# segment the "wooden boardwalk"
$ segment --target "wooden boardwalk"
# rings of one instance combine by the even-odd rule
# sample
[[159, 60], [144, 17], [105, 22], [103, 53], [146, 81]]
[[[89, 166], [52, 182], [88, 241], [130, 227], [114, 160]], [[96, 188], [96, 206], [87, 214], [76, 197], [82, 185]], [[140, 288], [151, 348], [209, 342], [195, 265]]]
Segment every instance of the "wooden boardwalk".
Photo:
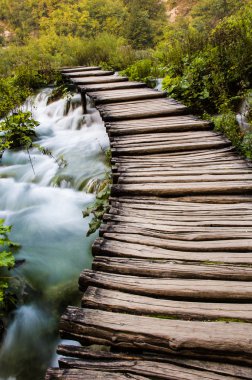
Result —
[[186, 107], [172, 99], [165, 98], [165, 94], [148, 88], [142, 83], [131, 82], [99, 67], [87, 68], [64, 69], [64, 75], [77, 85], [82, 94], [90, 97], [102, 115], [111, 142], [113, 183], [109, 212], [105, 214], [99, 237], [93, 245], [94, 260], [92, 270], [83, 270], [79, 280], [80, 289], [84, 292], [81, 308], [69, 306], [60, 321], [60, 333], [63, 338], [79, 341], [82, 346], [60, 345], [57, 352], [62, 355], [58, 369], [48, 369], [46, 380], [114, 379], [123, 380], [169, 379], [174, 380], [219, 380], [252, 379], [252, 170], [247, 162], [239, 156], [226, 138], [213, 131], [210, 124], [190, 115]]

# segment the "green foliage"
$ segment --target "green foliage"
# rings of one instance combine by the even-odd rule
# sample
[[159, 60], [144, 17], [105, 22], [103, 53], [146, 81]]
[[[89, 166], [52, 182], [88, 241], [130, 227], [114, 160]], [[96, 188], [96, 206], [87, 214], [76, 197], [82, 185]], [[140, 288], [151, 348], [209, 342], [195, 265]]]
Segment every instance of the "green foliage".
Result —
[[4, 117], [7, 113], [18, 106], [20, 106], [30, 94], [30, 90], [26, 88], [22, 88], [20, 85], [14, 86], [13, 80], [12, 78], [2, 79], [0, 77], [0, 118]]
[[5, 293], [8, 288], [8, 275], [7, 277], [5, 269], [9, 269], [13, 268], [15, 264], [15, 260], [13, 254], [13, 250], [19, 248], [19, 245], [11, 241], [8, 236], [11, 231], [12, 226], [8, 226], [4, 225], [4, 220], [0, 218], [0, 308], [2, 308], [5, 300]]
[[128, 11], [128, 15], [125, 26], [125, 35], [128, 40], [133, 47], [137, 49], [143, 49], [153, 47], [157, 41], [163, 33], [163, 28], [166, 22], [165, 9], [163, 2], [156, 0], [147, 0], [143, 1], [135, 0], [126, 0], [124, 1], [127, 6]]
[[247, 132], [249, 133], [244, 134], [243, 138], [241, 142], [241, 150], [242, 152], [245, 156], [246, 157], [251, 160], [252, 158], [252, 134], [251, 132]]
[[227, 112], [217, 116], [212, 117], [212, 120], [217, 131], [223, 132], [232, 143], [234, 145], [240, 148], [242, 140], [243, 134], [240, 130], [239, 126], [237, 122], [235, 113], [231, 111], [227, 111]]
[[[213, 21], [214, 28], [210, 31], [205, 28], [204, 34], [194, 26], [186, 21], [182, 24], [177, 24], [168, 30], [167, 35], [169, 39], [161, 43], [156, 54], [161, 63], [167, 65], [168, 76], [164, 79], [164, 87], [170, 95], [184, 102], [195, 110], [202, 112], [207, 111], [211, 113], [219, 112], [224, 108], [234, 109], [240, 96], [250, 87], [252, 76], [252, 7], [245, 4], [235, 7], [236, 11], [228, 17], [229, 12], [223, 14], [223, 19]], [[200, 5], [206, 4], [210, 7], [218, 6], [216, 0], [212, 3], [201, 0]], [[231, 0], [226, 2], [229, 9], [231, 13]]]
[[31, 112], [25, 112], [19, 111], [18, 113], [14, 113], [9, 116], [6, 116], [5, 120], [0, 123], [0, 130], [1, 134], [0, 139], [0, 151], [4, 151], [6, 149], [28, 149], [32, 147], [36, 135], [35, 131], [35, 127], [40, 124], [32, 118]]
[[111, 188], [112, 179], [110, 174], [108, 172], [105, 179], [100, 182], [96, 190], [96, 199], [94, 203], [84, 211], [83, 212], [83, 218], [87, 217], [92, 214], [94, 216], [93, 217], [89, 224], [89, 229], [87, 233], [87, 237], [88, 236], [92, 234], [100, 227], [104, 213], [108, 210], [109, 204], [109, 199]]
[[152, 80], [157, 78], [162, 75], [162, 70], [157, 67], [152, 59], [151, 59], [145, 58], [147, 59], [140, 60], [133, 64], [128, 67], [123, 71], [120, 74], [128, 76], [130, 80], [149, 82]]

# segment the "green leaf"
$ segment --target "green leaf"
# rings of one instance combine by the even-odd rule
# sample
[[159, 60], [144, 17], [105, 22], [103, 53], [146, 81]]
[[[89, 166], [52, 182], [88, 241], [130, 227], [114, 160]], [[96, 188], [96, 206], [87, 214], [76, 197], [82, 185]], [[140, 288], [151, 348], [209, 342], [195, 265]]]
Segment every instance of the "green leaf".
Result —
[[4, 251], [0, 252], [0, 268], [3, 267], [12, 268], [14, 266], [15, 262], [14, 256], [13, 256], [12, 252], [11, 252]]

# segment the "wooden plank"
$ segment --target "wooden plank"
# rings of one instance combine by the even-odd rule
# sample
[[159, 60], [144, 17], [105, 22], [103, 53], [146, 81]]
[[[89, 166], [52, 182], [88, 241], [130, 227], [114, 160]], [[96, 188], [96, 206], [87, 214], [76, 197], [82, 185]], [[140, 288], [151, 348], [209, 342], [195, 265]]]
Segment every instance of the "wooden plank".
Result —
[[212, 362], [188, 359], [189, 358], [177, 358], [172, 355], [166, 355], [151, 353], [149, 356], [147, 353], [143, 354], [127, 354], [122, 352], [114, 353], [106, 351], [93, 351], [84, 347], [80, 347], [68, 345], [59, 345], [57, 350], [58, 354], [68, 357], [73, 357], [86, 360], [101, 360], [109, 362], [113, 361], [113, 362], [121, 360], [131, 362], [139, 361], [152, 362], [155, 360], [155, 363], [169, 363], [184, 367], [203, 370], [206, 372], [211, 372], [215, 374], [238, 376], [238, 378], [247, 379], [251, 380], [251, 367], [231, 364], [226, 364], [218, 362]]
[[75, 67], [66, 67], [61, 69], [60, 71], [63, 73], [73, 73], [81, 71], [88, 71], [101, 70], [101, 67], [99, 66], [77, 66]]
[[[227, 196], [226, 201], [220, 204], [215, 204], [214, 206], [202, 197], [201, 198], [195, 197], [191, 197], [188, 201], [183, 197], [179, 197], [174, 199], [169, 198], [147, 197], [126, 197], [128, 196], [119, 198], [115, 197], [110, 197], [110, 205], [117, 207], [124, 207], [141, 209], [146, 210], [146, 204], [151, 205], [151, 209], [162, 210], [174, 210], [181, 209], [184, 211], [199, 211], [206, 210], [207, 212], [212, 211], [220, 211], [222, 210], [226, 212], [228, 210], [252, 210], [251, 199], [252, 201], [252, 196]], [[199, 205], [198, 199], [201, 199], [201, 203]], [[234, 202], [235, 199], [239, 202]]]
[[81, 380], [85, 379], [90, 380], [149, 380], [149, 378], [128, 373], [122, 374], [124, 373], [116, 373], [109, 371], [103, 372], [99, 370], [95, 370], [75, 369], [77, 368], [71, 369], [60, 369], [56, 368], [54, 369], [48, 369], [46, 375], [45, 380]]
[[150, 176], [144, 176], [134, 177], [129, 177], [126, 175], [121, 175], [117, 182], [120, 184], [130, 184], [161, 183], [165, 183], [169, 182], [176, 183], [204, 182], [228, 181], [233, 181], [252, 180], [252, 174], [246, 174], [236, 174], [232, 175], [226, 174], [214, 174], [216, 175], [211, 174], [185, 175], [179, 175], [175, 176], [169, 175], [171, 176], [165, 175], [161, 176], [158, 174]]
[[194, 131], [180, 132], [158, 133], [156, 130], [155, 133], [146, 133], [143, 135], [138, 136], [132, 135], [115, 137], [110, 139], [112, 143], [117, 143], [122, 145], [125, 144], [133, 144], [146, 142], [147, 143], [151, 143], [154, 141], [174, 141], [186, 139], [194, 140], [196, 138], [213, 138], [220, 137], [224, 138], [222, 134], [211, 131]]
[[185, 165], [184, 167], [181, 165], [178, 167], [171, 166], [170, 170], [167, 170], [165, 165], [160, 165], [160, 167], [157, 165], [153, 166], [150, 170], [145, 166], [131, 166], [133, 167], [117, 166], [117, 165], [113, 167], [112, 175], [116, 178], [123, 178], [140, 177], [151, 177], [152, 175], [159, 176], [173, 176], [175, 177], [188, 175], [186, 176], [200, 176], [200, 172], [202, 171], [202, 175], [213, 177], [215, 174], [217, 179], [219, 175], [227, 175], [244, 174], [248, 175], [252, 172], [248, 168], [244, 167], [237, 167], [227, 166], [227, 168], [220, 166], [213, 166], [207, 167], [207, 165], [203, 166], [193, 166]]
[[112, 273], [155, 278], [174, 278], [197, 279], [223, 280], [236, 281], [252, 281], [252, 268], [248, 266], [244, 267], [232, 264], [227, 265], [211, 263], [211, 266], [204, 262], [205, 263], [193, 263], [185, 262], [179, 263], [169, 260], [142, 259], [114, 257], [106, 257], [96, 256], [92, 266], [93, 270]]
[[133, 362], [123, 360], [119, 360], [111, 362], [99, 360], [95, 362], [86, 360], [70, 359], [60, 359], [60, 366], [63, 368], [78, 368], [88, 370], [110, 371], [118, 373], [118, 378], [120, 378], [120, 374], [127, 374], [143, 376], [148, 376], [149, 379], [154, 377], [156, 379], [168, 379], [201, 380], [236, 380], [240, 379], [237, 377], [226, 375], [225, 376], [214, 373], [208, 373], [203, 370], [198, 370], [190, 368], [181, 367], [175, 364], [167, 363], [155, 362], [140, 360]]
[[134, 217], [143, 217], [151, 219], [155, 219], [160, 221], [164, 221], [169, 223], [169, 219], [173, 218], [173, 222], [175, 220], [182, 222], [198, 221], [209, 220], [226, 220], [228, 216], [232, 215], [232, 220], [245, 220], [249, 221], [252, 220], [251, 208], [240, 208], [240, 212], [238, 208], [224, 208], [224, 210], [221, 208], [216, 209], [209, 207], [204, 210], [204, 207], [200, 207], [197, 209], [188, 207], [183, 208], [178, 206], [178, 209], [167, 206], [162, 206], [162, 211], [160, 207], [155, 209], [155, 208], [150, 207], [147, 211], [140, 203], [140, 207], [131, 207], [131, 205], [125, 205], [114, 206], [110, 205], [109, 214], [129, 216], [131, 212]]
[[243, 253], [252, 251], [252, 239], [222, 240], [196, 241], [187, 241], [157, 238], [149, 236], [141, 236], [143, 235], [136, 236], [133, 234], [118, 234], [106, 232], [104, 234], [104, 238], [116, 240], [123, 242], [142, 244], [166, 249], [197, 252], [197, 251], [206, 252], [216, 252], [220, 251], [227, 252], [243, 252]]
[[248, 303], [219, 303], [219, 304], [208, 302], [194, 302], [173, 300], [135, 295], [134, 294], [99, 288], [93, 287], [89, 287], [86, 291], [82, 299], [82, 307], [122, 313], [150, 316], [156, 316], [173, 317], [177, 319], [190, 320], [224, 320], [228, 321], [232, 320], [250, 322], [252, 321], [252, 304]]
[[125, 89], [142, 88], [146, 88], [146, 84], [144, 83], [139, 82], [123, 81], [117, 81], [119, 82], [109, 83], [93, 84], [79, 85], [77, 86], [79, 90], [79, 91], [84, 92], [103, 91], [112, 90]]
[[[126, 131], [129, 130], [133, 131], [138, 130], [140, 133], [142, 129], [146, 129], [146, 131], [153, 130], [154, 133], [158, 128], [173, 127], [180, 126], [186, 128], [187, 125], [212, 126], [209, 122], [201, 120], [191, 115], [181, 115], [179, 116], [169, 116], [159, 117], [144, 119], [138, 119], [127, 121], [119, 121], [107, 123], [106, 126], [109, 130], [122, 130]], [[127, 82], [130, 83], [132, 82]]]
[[199, 353], [203, 356], [209, 357], [213, 354], [218, 354], [223, 361], [228, 354], [234, 354], [246, 357], [251, 357], [252, 347], [251, 335], [252, 333], [252, 326], [250, 323], [224, 322], [211, 322], [189, 321], [155, 318], [87, 309], [68, 307], [66, 311], [63, 315], [60, 322], [60, 331], [63, 337], [65, 330], [69, 337], [72, 331], [78, 336], [80, 341], [85, 341], [87, 335], [92, 343], [92, 337], [106, 341], [108, 346], [124, 348], [147, 350], [177, 354]]
[[[103, 239], [97, 239], [93, 246], [93, 254], [101, 256], [102, 255], [112, 257], [110, 256], [119, 257], [144, 259], [157, 260], [165, 259], [180, 262], [188, 262], [186, 263], [194, 262], [203, 263], [207, 265], [211, 265], [211, 269], [213, 269], [212, 264], [215, 263], [231, 264], [251, 266], [252, 264], [252, 255], [247, 253], [231, 252], [207, 252], [201, 251], [197, 252], [179, 251], [168, 249], [170, 250], [134, 243], [124, 243]], [[117, 226], [112, 229], [122, 233], [123, 233], [123, 229], [127, 230], [127, 227], [122, 226], [121, 229]], [[136, 231], [136, 234], [139, 233], [139, 229], [135, 227]], [[227, 235], [231, 235], [231, 230], [225, 234]], [[150, 234], [144, 236], [152, 236], [151, 231]], [[251, 235], [251, 231], [247, 233]]]
[[220, 227], [205, 226], [187, 226], [187, 224], [176, 226], [166, 226], [162, 227], [157, 224], [148, 224], [148, 220], [142, 223], [137, 223], [137, 222], [129, 224], [123, 222], [115, 223], [105, 223], [101, 225], [100, 232], [103, 236], [106, 233], [122, 233], [137, 234], [145, 236], [158, 237], [158, 238], [191, 241], [223, 240], [246, 239], [251, 239], [252, 227], [243, 226], [243, 227], [224, 226]]
[[99, 76], [76, 78], [68, 78], [76, 85], [86, 85], [95, 84], [110, 83], [123, 82], [128, 81], [128, 78], [126, 77], [120, 77], [113, 75], [108, 75], [104, 76]]
[[173, 299], [196, 300], [217, 300], [226, 302], [229, 300], [240, 302], [246, 301], [251, 302], [252, 292], [252, 282], [211, 280], [189, 279], [181, 279], [173, 278], [169, 279], [163, 278], [141, 277], [115, 274], [88, 270], [84, 270], [81, 274], [79, 280], [80, 290], [85, 291], [89, 285], [90, 286], [101, 287], [107, 289], [116, 290], [139, 295], [152, 296], [157, 298], [164, 297], [168, 297]]
[[186, 112], [186, 107], [178, 103], [172, 99], [157, 99], [141, 101], [130, 102], [120, 103], [105, 105], [98, 105], [97, 107], [105, 121], [122, 120], [126, 120], [158, 116], [175, 114], [182, 113]]
[[179, 143], [177, 144], [169, 144], [171, 143], [163, 144], [153, 144], [149, 146], [145, 145], [141, 146], [141, 145], [134, 147], [113, 147], [111, 150], [113, 155], [122, 155], [120, 154], [129, 155], [134, 155], [139, 154], [143, 155], [152, 153], [156, 153], [184, 151], [186, 150], [189, 151], [205, 149], [211, 149], [229, 146], [230, 142], [219, 139], [221, 140], [209, 141], [208, 140], [200, 142], [187, 142], [183, 145]]
[[202, 182], [200, 183], [196, 182], [175, 184], [171, 183], [161, 184], [141, 184], [113, 185], [111, 191], [112, 195], [126, 194], [139, 195], [155, 195], [159, 196], [184, 195], [196, 195], [203, 194], [207, 195], [220, 194], [240, 194], [245, 193], [252, 194], [252, 181], [238, 181], [234, 183], [233, 181], [226, 181], [224, 182]]
[[240, 220], [240, 218], [237, 220], [221, 220], [217, 217], [214, 219], [203, 220], [193, 221], [186, 221], [174, 220], [172, 217], [169, 222], [169, 220], [162, 220], [163, 229], [160, 225], [160, 220], [156, 220], [152, 218], [148, 218], [150, 219], [145, 221], [143, 217], [130, 216], [126, 216], [109, 214], [104, 214], [103, 221], [109, 221], [115, 223], [128, 223], [133, 225], [136, 224], [138, 225], [142, 223], [143, 228], [149, 228], [152, 226], [160, 226], [161, 231], [165, 231], [165, 229], [171, 227], [176, 228], [180, 227], [184, 228], [186, 225], [192, 227], [231, 227], [235, 228], [240, 227], [251, 227], [252, 225], [251, 220]]
[[114, 89], [111, 91], [88, 92], [87, 91], [87, 95], [91, 97], [94, 100], [95, 104], [101, 104], [116, 103], [124, 101], [125, 102], [136, 100], [151, 99], [161, 98], [166, 97], [166, 93], [156, 91], [148, 88], [142, 88], [144, 89], [139, 88], [141, 89], [134, 89], [130, 91], [127, 89], [118, 90]]
[[113, 75], [114, 73], [114, 71], [96, 70], [94, 71], [82, 71], [66, 73], [63, 74], [71, 79], [71, 80], [76, 78], [93, 77], [97, 77]]

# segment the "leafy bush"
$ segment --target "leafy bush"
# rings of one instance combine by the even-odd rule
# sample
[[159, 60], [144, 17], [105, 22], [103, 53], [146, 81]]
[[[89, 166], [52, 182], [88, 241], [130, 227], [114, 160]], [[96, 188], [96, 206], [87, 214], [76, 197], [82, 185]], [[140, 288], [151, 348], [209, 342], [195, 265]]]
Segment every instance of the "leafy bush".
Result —
[[11, 232], [12, 226], [8, 226], [4, 225], [4, 220], [0, 218], [0, 308], [3, 309], [5, 300], [5, 293], [8, 287], [8, 281], [9, 279], [7, 275], [5, 270], [13, 268], [15, 264], [15, 258], [14, 260], [13, 250], [19, 248], [20, 246], [10, 240], [8, 234]]
[[215, 116], [211, 118], [217, 131], [223, 132], [232, 143], [232, 144], [236, 146], [240, 149], [243, 136], [243, 134], [240, 129], [238, 123], [236, 119], [236, 115], [234, 112], [230, 111], [217, 116]]
[[35, 127], [40, 124], [32, 118], [31, 112], [24, 112], [20, 111], [18, 112], [6, 117], [5, 120], [0, 123], [0, 130], [1, 134], [0, 139], [0, 151], [4, 151], [6, 149], [28, 149], [32, 147], [36, 135], [35, 131]]
[[159, 77], [161, 74], [161, 70], [154, 64], [153, 60], [147, 58], [138, 61], [121, 72], [122, 75], [126, 75], [131, 80], [148, 82]]
[[[245, 3], [236, 13], [215, 22], [212, 31], [205, 30], [205, 34], [200, 30], [187, 23], [179, 24], [168, 30], [165, 41], [158, 48], [156, 55], [162, 64], [167, 66], [168, 75], [164, 81], [164, 87], [170, 95], [182, 101], [194, 109], [203, 113], [206, 110], [211, 113], [218, 112], [224, 108], [235, 109], [237, 102], [244, 92], [250, 87], [252, 78], [252, 33], [251, 29], [252, 21], [252, 11], [250, 6]], [[210, 2], [203, 1], [211, 6]], [[213, 6], [217, 6], [216, 1]]]

